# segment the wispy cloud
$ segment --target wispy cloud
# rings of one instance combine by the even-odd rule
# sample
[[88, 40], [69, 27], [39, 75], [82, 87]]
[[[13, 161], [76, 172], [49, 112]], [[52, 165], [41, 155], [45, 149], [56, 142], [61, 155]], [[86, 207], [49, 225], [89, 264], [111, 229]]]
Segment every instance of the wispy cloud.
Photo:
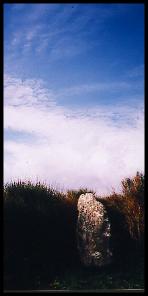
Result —
[[142, 64], [143, 65], [139, 65], [131, 69], [127, 72], [127, 76], [131, 78], [140, 78], [144, 76], [144, 65]]
[[[112, 186], [119, 190], [119, 185], [122, 178], [128, 176], [135, 174], [136, 170], [144, 171], [144, 129], [143, 110], [139, 106], [132, 107], [126, 106], [100, 107], [86, 110], [86, 108], [73, 111], [67, 108], [60, 107], [55, 100], [55, 96], [42, 85], [41, 81], [31, 80], [24, 81], [24, 87], [21, 80], [10, 76], [5, 76], [5, 93], [4, 122], [5, 132], [9, 131], [17, 133], [24, 132], [32, 135], [32, 140], [25, 141], [21, 141], [6, 139], [4, 146], [4, 181], [19, 178], [36, 180], [37, 177], [41, 180], [67, 188], [77, 188], [80, 186], [85, 186], [96, 189], [99, 194], [110, 192]], [[118, 124], [121, 116], [123, 120]]]
[[4, 104], [10, 106], [20, 106], [18, 105], [24, 106], [28, 105], [31, 106], [35, 104], [42, 105], [45, 103], [51, 106], [56, 103], [55, 102], [54, 95], [52, 91], [50, 89], [46, 89], [42, 80], [38, 80], [34, 79], [34, 80], [29, 79], [23, 80], [19, 78], [13, 78], [10, 76], [6, 74], [5, 76], [4, 74], [4, 93], [5, 99]]
[[112, 92], [116, 92], [118, 91], [131, 89], [131, 84], [127, 82], [93, 82], [95, 83], [83, 84], [82, 84], [78, 86], [69, 87], [62, 90], [59, 90], [59, 95], [57, 93], [57, 96], [65, 95], [64, 96], [76, 95], [79, 94], [92, 93], [97, 91], [99, 94], [99, 92], [110, 91], [110, 93]]
[[[117, 11], [121, 14], [120, 9], [110, 6], [110, 8], [101, 5], [79, 4], [43, 4], [23, 4], [23, 6], [16, 4], [12, 5], [12, 14], [9, 20], [11, 26], [12, 22], [14, 27], [11, 27], [11, 31], [10, 38], [12, 47], [10, 51], [17, 51], [19, 45], [19, 52], [24, 55], [28, 49], [34, 51], [38, 54], [42, 54], [42, 51], [48, 50], [49, 58], [50, 62], [63, 57], [72, 57], [91, 49], [98, 44], [98, 40], [91, 42], [91, 36], [96, 30], [100, 32], [104, 31], [104, 24], [107, 20], [116, 15]], [[16, 18], [16, 12], [18, 13]]]
[[[143, 100], [141, 92], [138, 96], [136, 91], [141, 90], [141, 86], [138, 82], [135, 86], [134, 82], [129, 81], [125, 80], [125, 81], [120, 80], [116, 81], [101, 81], [70, 86], [69, 87], [54, 89], [50, 88], [48, 83], [48, 89], [46, 84], [42, 80], [32, 79], [24, 79], [12, 78], [8, 75], [5, 75], [5, 86], [4, 90], [5, 94], [5, 104], [12, 105], [30, 105], [37, 104], [43, 107], [45, 103], [51, 106], [56, 104], [61, 101], [61, 99], [66, 98], [70, 99], [71, 97], [79, 98], [80, 96], [85, 98], [86, 95], [91, 94], [92, 96], [97, 94], [98, 98], [98, 103], [102, 97], [107, 96], [116, 96], [116, 103], [118, 100], [118, 96], [119, 94], [119, 99], [129, 105], [130, 103], [133, 105], [139, 101]], [[122, 105], [120, 101], [118, 105]], [[132, 95], [129, 93], [132, 92]], [[120, 95], [122, 92], [122, 96]]]

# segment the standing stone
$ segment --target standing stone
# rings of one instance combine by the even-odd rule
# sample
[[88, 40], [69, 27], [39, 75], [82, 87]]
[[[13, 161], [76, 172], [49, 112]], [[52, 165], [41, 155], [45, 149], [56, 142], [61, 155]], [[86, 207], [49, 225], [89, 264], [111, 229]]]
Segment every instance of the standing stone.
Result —
[[82, 262], [85, 266], [103, 266], [110, 263], [112, 260], [112, 253], [110, 249], [110, 239], [111, 235], [110, 228], [110, 223], [108, 217], [107, 212], [104, 206], [101, 202], [97, 201], [95, 197], [92, 193], [87, 193], [81, 195], [78, 201], [78, 211], [77, 234], [77, 241], [80, 258]]

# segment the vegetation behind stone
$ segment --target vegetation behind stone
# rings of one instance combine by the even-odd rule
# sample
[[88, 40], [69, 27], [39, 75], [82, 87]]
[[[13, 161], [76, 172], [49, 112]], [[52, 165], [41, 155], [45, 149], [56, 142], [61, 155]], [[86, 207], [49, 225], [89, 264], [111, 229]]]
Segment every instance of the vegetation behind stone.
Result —
[[[91, 192], [95, 194], [92, 190], [85, 189], [73, 190], [69, 190], [65, 193], [60, 192], [43, 184], [38, 183], [34, 185], [30, 182], [23, 182], [19, 181], [15, 183], [6, 184], [4, 188], [4, 289], [35, 289], [40, 286], [41, 280], [45, 281], [52, 282], [58, 274], [63, 273], [66, 269], [81, 268], [80, 260], [77, 248], [76, 235], [76, 226], [78, 214], [77, 209], [78, 198], [82, 193]], [[112, 247], [117, 261], [124, 257], [128, 258], [132, 256], [134, 252], [141, 258], [143, 254], [144, 228], [144, 176], [138, 173], [133, 179], [126, 179], [122, 181], [123, 193], [119, 195], [115, 193], [101, 200], [107, 206], [112, 222]]]

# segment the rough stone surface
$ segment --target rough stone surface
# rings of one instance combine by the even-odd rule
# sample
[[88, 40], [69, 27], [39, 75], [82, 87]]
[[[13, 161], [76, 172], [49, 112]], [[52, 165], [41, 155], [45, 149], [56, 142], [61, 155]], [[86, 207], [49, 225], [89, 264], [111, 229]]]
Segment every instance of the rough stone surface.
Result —
[[112, 253], [110, 249], [110, 238], [111, 234], [110, 229], [110, 224], [106, 210], [102, 203], [97, 201], [95, 197], [92, 193], [87, 193], [81, 195], [78, 201], [78, 211], [77, 234], [77, 241], [80, 258], [82, 262], [85, 266], [103, 266], [110, 263], [112, 260]]

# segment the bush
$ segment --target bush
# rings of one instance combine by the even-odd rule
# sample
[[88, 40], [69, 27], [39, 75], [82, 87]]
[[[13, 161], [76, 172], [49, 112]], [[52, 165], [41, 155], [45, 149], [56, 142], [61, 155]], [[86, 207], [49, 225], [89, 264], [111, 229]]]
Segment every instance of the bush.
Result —
[[[87, 191], [86, 189], [74, 190], [69, 191], [65, 194], [59, 192], [53, 188], [49, 188], [45, 185], [40, 184], [40, 182], [34, 185], [30, 182], [20, 182], [8, 184], [4, 187], [4, 265], [6, 278], [10, 274], [15, 276], [17, 282], [12, 284], [19, 287], [19, 282], [21, 286], [29, 284], [29, 277], [32, 281], [31, 284], [31, 288], [36, 277], [36, 276], [41, 275], [43, 276], [48, 275], [49, 279], [58, 271], [62, 270], [68, 266], [79, 264], [79, 257], [77, 252], [76, 235], [77, 211], [77, 205], [78, 197], [83, 193]], [[8, 282], [6, 280], [6, 286], [8, 286]]]
[[[128, 262], [130, 258], [134, 258], [134, 256], [143, 256], [144, 240], [144, 175], [137, 172], [136, 176], [132, 178], [127, 178], [122, 181], [122, 193], [118, 194], [114, 192], [109, 196], [103, 199], [99, 199], [107, 208], [109, 216], [111, 222], [112, 240], [112, 249], [116, 259], [122, 258], [123, 262], [126, 257]], [[127, 256], [130, 255], [130, 257]]]
[[140, 243], [143, 241], [144, 235], [144, 176], [138, 172], [137, 172], [136, 176], [130, 179], [131, 178], [126, 178], [126, 179], [122, 181], [122, 189], [123, 193], [121, 197], [122, 210], [125, 216], [131, 238]]

